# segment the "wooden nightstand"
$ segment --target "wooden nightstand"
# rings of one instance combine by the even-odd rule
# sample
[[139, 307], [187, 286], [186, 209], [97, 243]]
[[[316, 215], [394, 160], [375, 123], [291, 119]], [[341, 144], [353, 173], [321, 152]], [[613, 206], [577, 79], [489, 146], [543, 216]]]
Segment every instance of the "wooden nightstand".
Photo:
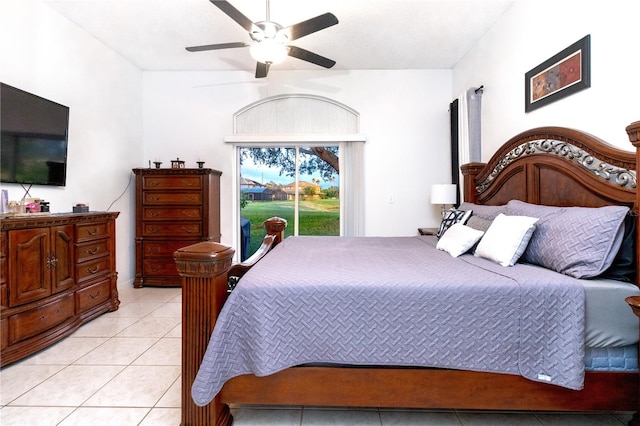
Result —
[[420, 235], [436, 235], [438, 231], [438, 228], [418, 228], [418, 231]]

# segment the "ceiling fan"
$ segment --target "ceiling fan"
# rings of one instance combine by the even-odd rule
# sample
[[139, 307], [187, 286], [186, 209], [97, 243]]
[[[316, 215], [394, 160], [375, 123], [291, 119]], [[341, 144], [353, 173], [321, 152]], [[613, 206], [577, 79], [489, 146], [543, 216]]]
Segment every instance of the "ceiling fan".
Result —
[[251, 56], [257, 61], [255, 78], [263, 78], [267, 76], [270, 65], [283, 61], [288, 55], [326, 68], [332, 68], [336, 62], [330, 59], [301, 48], [287, 44], [289, 42], [337, 24], [339, 20], [331, 13], [326, 13], [288, 27], [283, 27], [279, 24], [270, 20], [270, 13], [269, 0], [266, 0], [266, 20], [254, 23], [228, 2], [224, 0], [209, 0], [218, 8], [246, 30], [253, 41], [252, 43], [236, 42], [187, 47], [187, 51], [194, 52], [245, 47], [250, 47]]

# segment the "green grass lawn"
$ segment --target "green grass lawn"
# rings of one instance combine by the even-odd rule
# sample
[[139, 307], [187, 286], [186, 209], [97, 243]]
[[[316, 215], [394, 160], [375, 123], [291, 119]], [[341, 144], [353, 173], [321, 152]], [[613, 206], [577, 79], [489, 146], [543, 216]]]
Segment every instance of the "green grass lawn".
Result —
[[[340, 211], [339, 200], [335, 199], [301, 201], [299, 215], [299, 235], [339, 235], [340, 229]], [[246, 207], [241, 210], [241, 215], [250, 221], [251, 225], [250, 254], [256, 251], [262, 242], [265, 232], [262, 223], [267, 219], [275, 216], [287, 219], [288, 225], [285, 231], [285, 236], [293, 235], [294, 217], [294, 201], [281, 201], [259, 202], [255, 201], [248, 203]]]

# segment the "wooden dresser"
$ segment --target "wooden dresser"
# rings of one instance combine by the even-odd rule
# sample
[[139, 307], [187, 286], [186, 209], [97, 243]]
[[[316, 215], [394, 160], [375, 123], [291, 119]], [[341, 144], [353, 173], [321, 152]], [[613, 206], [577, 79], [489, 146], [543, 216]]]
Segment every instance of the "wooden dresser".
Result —
[[134, 287], [153, 286], [181, 286], [181, 280], [176, 268], [173, 254], [177, 249], [202, 241], [220, 242], [220, 180], [221, 172], [206, 168], [168, 168], [162, 169], [138, 168], [133, 170], [136, 176], [136, 233], [135, 237], [136, 259]]
[[68, 335], [84, 323], [105, 312], [117, 310], [119, 306], [115, 254], [115, 220], [120, 213], [92, 212], [40, 215], [2, 216], [0, 223], [0, 290], [1, 362], [2, 366], [18, 360], [46, 347]]

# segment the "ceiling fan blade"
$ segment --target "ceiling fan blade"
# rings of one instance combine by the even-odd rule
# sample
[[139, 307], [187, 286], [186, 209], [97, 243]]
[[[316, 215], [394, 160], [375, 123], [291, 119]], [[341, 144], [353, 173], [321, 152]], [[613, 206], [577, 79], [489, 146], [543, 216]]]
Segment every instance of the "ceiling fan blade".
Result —
[[297, 58], [326, 68], [330, 68], [334, 66], [336, 62], [328, 58], [322, 56], [301, 48], [294, 46], [288, 46], [288, 55]]
[[263, 78], [267, 77], [270, 65], [265, 63], [257, 62], [255, 76], [255, 78]]
[[210, 0], [214, 5], [245, 29], [247, 31], [250, 33], [262, 30], [258, 27], [249, 19], [227, 1], [221, 0]]
[[289, 40], [295, 40], [310, 34], [329, 27], [338, 24], [338, 20], [336, 16], [331, 13], [325, 13], [325, 14], [317, 16], [308, 20], [292, 25], [282, 30], [286, 34], [288, 35]]
[[205, 45], [198, 46], [186, 47], [186, 51], [195, 52], [212, 50], [216, 50], [233, 48], [237, 48], [249, 46], [250, 44], [242, 42], [234, 42], [230, 43], [225, 43]]

